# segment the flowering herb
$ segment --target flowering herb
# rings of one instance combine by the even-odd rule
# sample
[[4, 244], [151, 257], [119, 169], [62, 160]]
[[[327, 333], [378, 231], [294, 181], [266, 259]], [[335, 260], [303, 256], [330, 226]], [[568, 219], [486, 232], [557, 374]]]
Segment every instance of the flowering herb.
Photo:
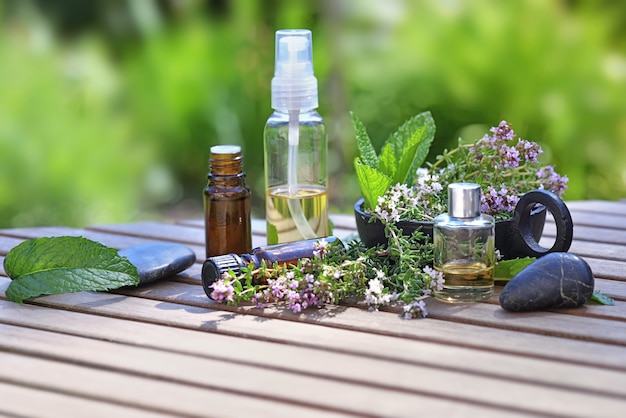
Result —
[[493, 216], [498, 220], [510, 218], [521, 195], [535, 189], [545, 189], [561, 196], [567, 188], [568, 177], [559, 175], [552, 166], [542, 166], [537, 158], [544, 152], [537, 143], [517, 138], [509, 123], [502, 121], [498, 126], [490, 128], [490, 133], [474, 143], [463, 143], [461, 138], [457, 147], [438, 156], [435, 161], [417, 169], [413, 184], [397, 184], [389, 186], [376, 200], [376, 206], [372, 208], [374, 213], [383, 220], [396, 222], [402, 220], [432, 221], [438, 214], [447, 211], [447, 187], [450, 183], [465, 181], [479, 184], [482, 188], [481, 207], [482, 212]]
[[248, 301], [260, 309], [269, 304], [281, 305], [297, 313], [309, 307], [321, 307], [327, 304], [337, 304], [349, 298], [363, 298], [370, 309], [377, 310], [384, 306], [399, 304], [403, 306], [402, 314], [404, 318], [426, 317], [427, 313], [423, 299], [431, 294], [434, 289], [441, 289], [443, 285], [443, 275], [428, 266], [432, 261], [432, 246], [419, 231], [412, 236], [404, 236], [397, 227], [390, 223], [386, 227], [389, 240], [388, 245], [366, 249], [358, 239], [347, 243], [347, 248], [331, 245], [322, 240], [317, 243], [313, 258], [301, 258], [296, 265], [263, 265], [257, 269], [250, 265], [237, 275], [230, 271], [212, 284], [211, 298], [216, 301], [237, 304]]

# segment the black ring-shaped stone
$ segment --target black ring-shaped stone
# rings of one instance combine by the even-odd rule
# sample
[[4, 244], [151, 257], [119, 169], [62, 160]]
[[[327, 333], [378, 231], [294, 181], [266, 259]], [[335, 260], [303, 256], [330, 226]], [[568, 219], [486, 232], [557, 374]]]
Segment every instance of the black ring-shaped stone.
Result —
[[[517, 226], [522, 239], [516, 242], [519, 251], [525, 253], [529, 256], [537, 258], [553, 252], [568, 252], [573, 238], [573, 223], [570, 212], [564, 202], [554, 193], [544, 190], [533, 190], [523, 195], [516, 205], [514, 219], [518, 222]], [[556, 224], [557, 234], [555, 241], [552, 247], [548, 249], [539, 245], [532, 233], [531, 211], [534, 209], [537, 203], [544, 205], [553, 216]]]

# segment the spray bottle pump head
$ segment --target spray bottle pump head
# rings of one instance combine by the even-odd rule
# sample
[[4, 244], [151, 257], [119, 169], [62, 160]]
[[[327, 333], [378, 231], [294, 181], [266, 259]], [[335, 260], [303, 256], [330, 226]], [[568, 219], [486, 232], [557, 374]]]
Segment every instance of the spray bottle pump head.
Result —
[[272, 108], [283, 111], [297, 111], [314, 109], [318, 107], [317, 80], [314, 75], [312, 57], [312, 36], [310, 30], [300, 29], [280, 30], [276, 32], [276, 40], [275, 71], [272, 81]]

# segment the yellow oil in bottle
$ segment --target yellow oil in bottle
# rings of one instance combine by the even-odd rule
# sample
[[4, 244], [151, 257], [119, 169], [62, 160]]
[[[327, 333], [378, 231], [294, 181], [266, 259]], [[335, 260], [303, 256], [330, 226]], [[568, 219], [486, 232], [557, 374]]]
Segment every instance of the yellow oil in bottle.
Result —
[[480, 301], [488, 298], [493, 295], [494, 281], [493, 276], [494, 266], [479, 261], [467, 262], [462, 260], [459, 262], [449, 262], [440, 267], [435, 266], [436, 269], [444, 274], [445, 281], [443, 290], [435, 292], [437, 298], [441, 300], [450, 302], [471, 301]]
[[266, 211], [268, 244], [273, 244], [303, 240], [312, 238], [303, 235], [296, 224], [290, 208], [290, 199], [292, 210], [295, 207], [301, 210], [305, 220], [316, 237], [326, 237], [329, 233], [327, 206], [327, 195], [325, 189], [312, 186], [302, 186], [297, 188], [295, 193], [291, 193], [285, 185], [268, 189], [266, 196]]

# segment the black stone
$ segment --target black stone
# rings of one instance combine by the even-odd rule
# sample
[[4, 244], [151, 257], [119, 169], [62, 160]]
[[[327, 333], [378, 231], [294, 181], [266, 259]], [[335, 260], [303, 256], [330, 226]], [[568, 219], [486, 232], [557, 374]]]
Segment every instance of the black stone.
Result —
[[125, 257], [137, 268], [140, 280], [140, 284], [148, 283], [178, 274], [193, 265], [196, 260], [196, 255], [190, 248], [182, 244], [170, 243], [151, 243], [131, 247], [119, 251], [118, 254]]
[[590, 267], [583, 259], [571, 253], [555, 252], [540, 258], [514, 276], [502, 291], [499, 300], [501, 307], [510, 311], [528, 311], [552, 308], [573, 308], [583, 305], [592, 295], [594, 288], [594, 278]]

